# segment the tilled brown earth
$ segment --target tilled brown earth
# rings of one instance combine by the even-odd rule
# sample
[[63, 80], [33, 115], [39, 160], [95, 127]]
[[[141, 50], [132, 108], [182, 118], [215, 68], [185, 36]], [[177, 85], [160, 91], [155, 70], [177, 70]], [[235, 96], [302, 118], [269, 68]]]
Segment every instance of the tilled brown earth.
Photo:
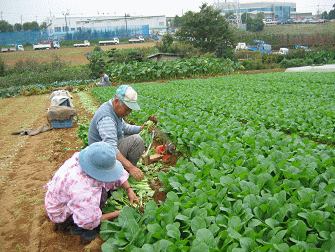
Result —
[[[55, 230], [55, 225], [47, 217], [44, 206], [44, 198], [46, 190], [42, 188], [52, 177], [58, 168], [77, 151], [82, 147], [82, 142], [77, 135], [78, 125], [75, 119], [72, 128], [55, 129], [33, 136], [10, 134], [23, 129], [35, 129], [44, 124], [49, 124], [46, 117], [47, 110], [50, 106], [49, 95], [34, 96], [0, 99], [0, 130], [1, 134], [0, 147], [0, 252], [21, 251], [65, 251], [69, 252], [88, 251], [92, 252], [100, 251], [103, 240], [99, 237], [89, 244], [83, 244], [79, 237], [72, 235], [67, 231]], [[92, 119], [93, 114], [87, 112], [80, 102], [79, 96], [72, 92], [74, 105], [80, 118]], [[158, 180], [151, 186], [156, 192], [153, 198], [158, 203], [165, 200], [166, 193], [158, 191], [162, 185]], [[170, 157], [161, 169], [167, 171], [168, 167], [174, 166], [180, 154]], [[154, 146], [161, 143], [154, 141]]]
[[[41, 189], [51, 178], [60, 165], [82, 146], [82, 142], [77, 138], [77, 130], [78, 126], [75, 122], [72, 128], [55, 129], [33, 136], [10, 135], [13, 132], [22, 129], [35, 128], [48, 123], [46, 117], [46, 109], [50, 106], [49, 95], [36, 96], [1, 99], [0, 131], [2, 136], [0, 140], [0, 226], [0, 251], [89, 251], [100, 251], [100, 247], [103, 241], [98, 238], [85, 248], [78, 237], [65, 232], [55, 230], [54, 225], [48, 218], [45, 212], [44, 201], [45, 189]], [[80, 117], [86, 116], [89, 120], [93, 116], [87, 113], [80, 105], [78, 96], [73, 93], [75, 107]]]

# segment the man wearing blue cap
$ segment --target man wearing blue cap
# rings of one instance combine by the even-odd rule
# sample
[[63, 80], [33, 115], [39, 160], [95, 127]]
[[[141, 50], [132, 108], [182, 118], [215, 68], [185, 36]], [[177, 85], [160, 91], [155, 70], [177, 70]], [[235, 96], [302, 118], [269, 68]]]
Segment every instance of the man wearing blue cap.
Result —
[[131, 125], [122, 120], [133, 110], [141, 110], [137, 102], [137, 92], [129, 85], [121, 85], [117, 90], [114, 98], [102, 104], [98, 109], [93, 117], [89, 128], [88, 145], [97, 142], [103, 141], [111, 145], [115, 150], [117, 159], [122, 163], [123, 167], [133, 175], [135, 179], [139, 181], [143, 179], [143, 172], [136, 166], [138, 161], [145, 150], [143, 139], [137, 134], [145, 127], [146, 123], [141, 126]]

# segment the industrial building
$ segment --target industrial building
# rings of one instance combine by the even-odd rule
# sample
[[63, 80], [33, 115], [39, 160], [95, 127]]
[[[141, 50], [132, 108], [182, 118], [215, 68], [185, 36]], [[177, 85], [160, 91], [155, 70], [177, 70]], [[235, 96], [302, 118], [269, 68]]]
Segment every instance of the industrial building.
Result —
[[263, 12], [266, 19], [273, 19], [286, 20], [293, 19], [299, 17], [307, 18], [312, 16], [312, 13], [296, 13], [296, 3], [292, 2], [261, 2], [245, 3], [241, 3], [237, 0], [230, 0], [232, 1], [216, 2], [212, 5], [217, 9], [221, 10], [221, 13], [224, 14], [229, 12], [233, 12], [237, 17], [238, 20], [242, 14], [246, 12], [253, 18], [257, 16], [257, 14]]
[[104, 15], [94, 16], [86, 16], [66, 15], [62, 15], [64, 16], [52, 17], [50, 20], [47, 29], [49, 36], [61, 36], [67, 33], [74, 33], [83, 32], [89, 30], [95, 32], [100, 32], [113, 31], [122, 29], [127, 30], [128, 36], [147, 35], [149, 34], [141, 34], [141, 30], [143, 26], [147, 26], [149, 30], [149, 33], [165, 33], [167, 28], [166, 23], [166, 16], [108, 16]]

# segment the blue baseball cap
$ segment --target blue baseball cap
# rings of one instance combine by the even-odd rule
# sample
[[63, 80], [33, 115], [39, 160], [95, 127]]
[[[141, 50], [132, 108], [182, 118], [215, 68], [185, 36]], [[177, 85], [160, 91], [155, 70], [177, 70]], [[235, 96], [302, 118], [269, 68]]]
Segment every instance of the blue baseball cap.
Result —
[[122, 175], [124, 170], [122, 165], [117, 159], [116, 161], [116, 156], [114, 148], [110, 145], [105, 142], [97, 142], [90, 145], [80, 152], [78, 160], [81, 167], [88, 175], [95, 179], [99, 181], [106, 182], [110, 182], [118, 180]]
[[140, 110], [140, 108], [138, 104], [137, 103], [137, 92], [129, 85], [120, 85], [116, 91], [116, 96], [126, 104], [126, 106], [133, 110]]

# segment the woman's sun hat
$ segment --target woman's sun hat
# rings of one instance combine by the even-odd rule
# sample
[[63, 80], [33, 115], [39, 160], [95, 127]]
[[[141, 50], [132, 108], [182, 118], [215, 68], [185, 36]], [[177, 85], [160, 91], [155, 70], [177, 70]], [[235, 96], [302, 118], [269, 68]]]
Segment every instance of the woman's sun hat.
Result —
[[110, 145], [104, 142], [97, 142], [90, 145], [80, 152], [79, 157], [79, 163], [82, 169], [90, 176], [95, 179], [99, 181], [106, 182], [111, 182], [117, 180], [122, 176], [123, 172], [123, 167], [121, 163], [117, 159], [116, 161], [116, 156], [114, 148]]

